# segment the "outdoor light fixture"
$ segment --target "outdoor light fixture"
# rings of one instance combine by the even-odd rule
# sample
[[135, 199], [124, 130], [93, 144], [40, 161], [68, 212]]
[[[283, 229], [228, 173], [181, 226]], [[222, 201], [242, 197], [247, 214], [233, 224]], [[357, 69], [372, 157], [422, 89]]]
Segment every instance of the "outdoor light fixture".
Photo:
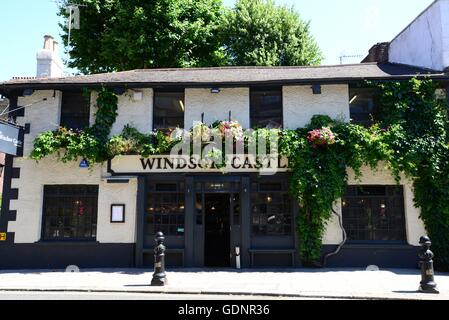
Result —
[[110, 222], [113, 223], [124, 223], [125, 221], [125, 205], [123, 204], [112, 204], [111, 207], [111, 217]]
[[123, 87], [117, 87], [113, 89], [113, 92], [117, 95], [121, 96], [122, 95], [126, 92], [126, 89]]
[[313, 85], [312, 88], [313, 94], [320, 94], [322, 93], [321, 89], [321, 85], [317, 84]]
[[215, 88], [211, 88], [211, 93], [216, 94], [220, 93], [221, 92], [220, 88], [214, 87]]
[[81, 168], [88, 168], [89, 166], [89, 165], [88, 161], [84, 158], [83, 159], [80, 163], [79, 166]]
[[138, 101], [144, 100], [143, 99], [143, 92], [141, 91], [133, 91], [133, 100]]

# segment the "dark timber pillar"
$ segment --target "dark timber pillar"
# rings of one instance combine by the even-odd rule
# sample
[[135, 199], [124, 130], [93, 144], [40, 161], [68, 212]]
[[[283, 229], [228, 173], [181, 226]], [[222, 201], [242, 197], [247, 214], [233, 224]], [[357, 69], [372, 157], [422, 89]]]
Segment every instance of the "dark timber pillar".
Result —
[[138, 176], [138, 183], [136, 203], [136, 237], [135, 260], [135, 265], [139, 268], [143, 266], [143, 246], [144, 238], [145, 216], [145, 178], [142, 176]]
[[185, 246], [184, 250], [185, 254], [184, 261], [185, 267], [194, 267], [194, 251], [195, 245], [194, 241], [195, 213], [195, 196], [194, 177], [187, 177], [185, 181], [185, 231], [184, 236]]
[[242, 177], [241, 198], [241, 231], [242, 235], [241, 242], [242, 246], [240, 256], [241, 254], [241, 264], [242, 268], [246, 268], [250, 267], [250, 257], [249, 250], [251, 246], [251, 218], [250, 195], [250, 188], [251, 186], [249, 177]]

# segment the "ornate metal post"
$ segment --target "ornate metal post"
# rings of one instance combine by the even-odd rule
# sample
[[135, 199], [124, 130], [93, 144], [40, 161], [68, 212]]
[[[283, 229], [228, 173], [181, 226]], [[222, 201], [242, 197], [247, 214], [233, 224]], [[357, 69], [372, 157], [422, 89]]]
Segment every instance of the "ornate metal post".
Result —
[[420, 238], [420, 243], [422, 247], [420, 251], [419, 256], [420, 261], [419, 261], [421, 269], [421, 275], [422, 279], [420, 283], [419, 291], [425, 293], [431, 293], [438, 294], [439, 292], [436, 284], [434, 280], [434, 272], [433, 261], [434, 253], [430, 250], [431, 244], [430, 239], [426, 236]]
[[151, 282], [151, 286], [163, 286], [167, 284], [167, 281], [165, 271], [165, 251], [166, 249], [163, 243], [165, 238], [162, 232], [157, 232], [155, 239], [157, 245], [154, 250], [155, 254], [154, 272], [153, 277]]

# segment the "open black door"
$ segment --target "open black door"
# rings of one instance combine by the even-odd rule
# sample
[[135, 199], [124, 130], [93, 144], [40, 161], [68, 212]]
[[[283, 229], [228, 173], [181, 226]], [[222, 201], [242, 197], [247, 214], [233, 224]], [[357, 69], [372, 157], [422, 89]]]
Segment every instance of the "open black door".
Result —
[[230, 198], [231, 194], [211, 193], [209, 194], [205, 194], [205, 227], [204, 250], [204, 263], [206, 267], [230, 267]]

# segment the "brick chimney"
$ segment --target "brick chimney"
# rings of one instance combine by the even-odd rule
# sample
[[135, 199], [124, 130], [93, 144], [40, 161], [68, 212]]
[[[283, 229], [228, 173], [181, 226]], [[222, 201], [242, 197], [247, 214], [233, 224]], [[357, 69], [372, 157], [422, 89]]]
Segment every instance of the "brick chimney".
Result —
[[44, 38], [44, 44], [43, 49], [38, 50], [37, 55], [37, 71], [36, 78], [48, 78], [63, 77], [63, 64], [62, 60], [59, 55], [58, 48], [58, 44], [51, 35], [45, 35]]
[[362, 62], [362, 63], [373, 62], [381, 63], [388, 62], [389, 60], [389, 49], [390, 43], [388, 42], [384, 42], [382, 43], [378, 43], [371, 48], [368, 55]]

